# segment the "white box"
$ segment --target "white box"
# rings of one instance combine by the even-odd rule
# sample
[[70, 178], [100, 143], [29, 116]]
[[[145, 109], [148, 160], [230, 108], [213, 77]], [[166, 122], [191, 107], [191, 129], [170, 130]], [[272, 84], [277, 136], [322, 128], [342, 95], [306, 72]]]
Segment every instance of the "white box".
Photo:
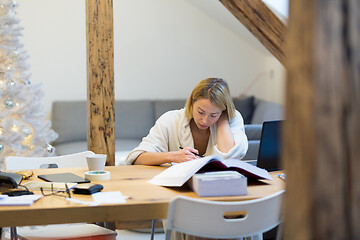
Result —
[[247, 195], [247, 178], [241, 174], [235, 171], [216, 171], [218, 172], [213, 172], [199, 173], [194, 175], [189, 182], [190, 186], [197, 195], [201, 197], [220, 196], [226, 196]]

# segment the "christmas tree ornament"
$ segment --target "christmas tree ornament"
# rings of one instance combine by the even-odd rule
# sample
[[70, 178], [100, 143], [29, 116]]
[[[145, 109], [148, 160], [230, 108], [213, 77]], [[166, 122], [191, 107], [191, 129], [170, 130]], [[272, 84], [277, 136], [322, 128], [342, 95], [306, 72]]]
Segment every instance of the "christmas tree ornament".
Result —
[[22, 129], [22, 134], [26, 137], [28, 137], [31, 133], [30, 127], [29, 129], [27, 126], [24, 126]]
[[51, 146], [53, 145], [47, 144], [46, 143], [46, 148], [45, 148], [48, 153], [53, 153], [55, 151], [55, 147]]
[[10, 81], [9, 79], [9, 86], [11, 87], [15, 86], [16, 82], [15, 81], [11, 79]]
[[0, 104], [0, 134], [0, 171], [3, 167], [4, 159], [8, 156], [40, 157], [53, 155], [56, 149], [50, 143], [58, 137], [57, 133], [52, 130], [50, 121], [45, 120], [45, 113], [41, 103], [41, 98], [43, 95], [40, 84], [31, 84], [30, 79], [31, 74], [28, 71], [28, 66], [25, 61], [29, 57], [20, 42], [21, 32], [22, 28], [19, 25], [20, 20], [16, 19], [16, 2], [12, 0], [0, 0]]
[[9, 98], [5, 100], [4, 103], [5, 108], [10, 109], [12, 109], [14, 107], [14, 103], [13, 100], [12, 100]]
[[8, 13], [9, 9], [7, 6], [2, 3], [1, 2], [0, 9], [0, 15], [6, 15]]

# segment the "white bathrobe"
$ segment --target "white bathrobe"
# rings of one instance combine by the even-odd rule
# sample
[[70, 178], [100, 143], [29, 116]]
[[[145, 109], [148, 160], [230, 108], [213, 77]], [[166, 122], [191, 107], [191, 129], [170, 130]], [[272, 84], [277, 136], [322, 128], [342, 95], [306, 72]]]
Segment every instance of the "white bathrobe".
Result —
[[[183, 109], [166, 112], [162, 115], [151, 129], [148, 135], [142, 139], [142, 141], [138, 147], [131, 151], [126, 160], [127, 165], [131, 165], [142, 152], [161, 152], [178, 151], [180, 147], [189, 147], [194, 148], [194, 144], [190, 128], [190, 119], [185, 116], [185, 110]], [[229, 122], [231, 131], [234, 137], [235, 145], [231, 150], [226, 153], [220, 152], [217, 146], [217, 123], [210, 127], [210, 135], [206, 151], [205, 156], [214, 155], [219, 155], [226, 159], [232, 158], [233, 159], [240, 159], [245, 156], [248, 148], [248, 141], [245, 133], [243, 119], [241, 115], [238, 111], [235, 111], [235, 117]]]

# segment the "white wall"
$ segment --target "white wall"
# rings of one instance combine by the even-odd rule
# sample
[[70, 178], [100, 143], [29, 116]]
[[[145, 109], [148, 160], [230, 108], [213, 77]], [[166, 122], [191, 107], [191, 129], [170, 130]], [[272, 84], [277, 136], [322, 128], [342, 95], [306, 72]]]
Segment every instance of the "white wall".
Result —
[[[283, 69], [279, 63], [267, 53], [246, 41], [192, 5], [189, 1], [175, 0], [114, 0], [115, 89], [115, 99], [148, 99], [187, 98], [194, 85], [200, 80], [209, 77], [221, 77], [227, 80], [231, 88], [232, 96], [237, 96], [244, 91], [259, 74], [265, 73], [264, 77], [257, 82], [248, 92], [252, 94], [265, 97], [270, 100], [281, 101], [279, 97], [274, 95], [267, 82], [272, 81], [282, 82], [273, 79], [281, 77]], [[17, 11], [21, 26], [24, 27], [22, 41], [30, 56], [29, 62], [32, 75], [31, 82], [42, 82], [45, 95], [43, 100], [47, 113], [51, 112], [51, 103], [55, 100], [73, 100], [86, 99], [86, 44], [85, 21], [85, 1], [61, 0], [17, 0], [19, 7]]]

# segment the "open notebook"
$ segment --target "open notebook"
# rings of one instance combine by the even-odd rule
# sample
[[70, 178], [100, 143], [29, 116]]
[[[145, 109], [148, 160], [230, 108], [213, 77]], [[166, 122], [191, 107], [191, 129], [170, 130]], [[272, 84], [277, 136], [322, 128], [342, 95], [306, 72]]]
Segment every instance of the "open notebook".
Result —
[[248, 178], [255, 179], [263, 179], [272, 180], [272, 178], [266, 170], [257, 167], [247, 163], [238, 159], [230, 159], [224, 160], [221, 156], [215, 155], [205, 157], [194, 160], [176, 164], [166, 169], [152, 178], [149, 182], [156, 185], [172, 187], [180, 187], [196, 173], [199, 172], [226, 171], [236, 171]]

